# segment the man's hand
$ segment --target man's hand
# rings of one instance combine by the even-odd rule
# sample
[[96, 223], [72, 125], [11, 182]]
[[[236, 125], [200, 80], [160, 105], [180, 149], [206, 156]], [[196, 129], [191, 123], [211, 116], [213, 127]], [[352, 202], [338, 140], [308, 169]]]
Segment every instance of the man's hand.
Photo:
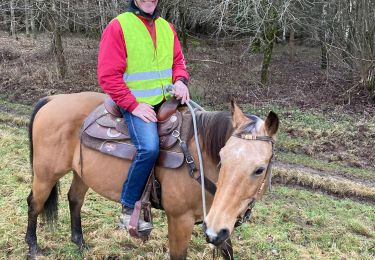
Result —
[[189, 91], [187, 87], [182, 81], [179, 80], [175, 82], [174, 87], [174, 93], [173, 93], [177, 100], [180, 100], [181, 98], [181, 104], [183, 104], [187, 103], [190, 99]]
[[157, 122], [156, 114], [151, 105], [144, 103], [139, 103], [139, 104], [132, 112], [132, 114], [140, 118], [147, 123], [152, 122]]

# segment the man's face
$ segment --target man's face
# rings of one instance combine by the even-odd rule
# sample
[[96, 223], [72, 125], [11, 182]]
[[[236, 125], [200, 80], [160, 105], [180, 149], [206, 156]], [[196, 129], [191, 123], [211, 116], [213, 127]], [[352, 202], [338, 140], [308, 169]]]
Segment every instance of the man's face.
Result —
[[136, 3], [138, 7], [146, 13], [151, 14], [153, 14], [155, 10], [158, 3], [158, 0], [135, 0]]

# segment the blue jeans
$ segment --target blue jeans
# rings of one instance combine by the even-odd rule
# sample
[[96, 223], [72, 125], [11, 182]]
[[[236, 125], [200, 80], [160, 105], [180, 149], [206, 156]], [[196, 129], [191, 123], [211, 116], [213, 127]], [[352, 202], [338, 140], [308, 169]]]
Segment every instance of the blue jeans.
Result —
[[131, 139], [136, 148], [137, 152], [135, 158], [130, 166], [127, 178], [123, 186], [121, 197], [121, 203], [127, 207], [134, 208], [135, 203], [140, 199], [152, 169], [158, 157], [159, 151], [159, 140], [157, 128], [157, 123], [153, 122], [147, 123], [140, 118], [133, 115], [128, 111], [121, 109], [123, 116], [128, 127]]

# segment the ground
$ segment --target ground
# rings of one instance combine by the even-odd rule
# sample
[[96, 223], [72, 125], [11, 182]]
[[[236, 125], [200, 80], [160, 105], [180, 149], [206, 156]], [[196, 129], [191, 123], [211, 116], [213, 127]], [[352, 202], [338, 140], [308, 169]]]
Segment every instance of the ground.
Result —
[[[366, 91], [357, 83], [348, 81], [345, 66], [332, 58], [329, 70], [320, 70], [319, 49], [297, 46], [297, 54], [294, 61], [289, 61], [287, 46], [277, 45], [270, 71], [270, 83], [264, 86], [260, 82], [261, 55], [247, 53], [245, 41], [218, 41], [191, 38], [189, 52], [185, 54], [191, 78], [190, 88], [193, 99], [209, 109], [227, 110], [230, 98], [234, 98], [245, 111], [265, 117], [270, 109], [279, 115], [281, 122], [277, 143], [277, 159], [273, 170], [275, 190], [256, 206], [252, 220], [234, 233], [235, 252], [238, 259], [280, 258], [285, 259], [312, 258], [327, 259], [373, 259], [375, 255], [375, 153], [375, 106], [368, 100]], [[96, 78], [96, 67], [98, 40], [72, 36], [64, 36], [65, 53], [69, 67], [68, 76], [64, 79], [58, 79], [53, 59], [48, 50], [50, 41], [46, 35], [39, 35], [37, 41], [21, 35], [18, 40], [12, 39], [5, 33], [0, 32], [0, 183], [1, 189], [0, 204], [3, 209], [0, 220], [0, 258], [22, 258], [26, 251], [23, 239], [27, 213], [25, 201], [29, 191], [31, 180], [28, 163], [27, 128], [32, 106], [41, 96], [86, 91], [101, 91]], [[156, 229], [149, 244], [141, 245], [116, 229], [118, 207], [90, 192], [83, 210], [83, 220], [84, 232], [92, 248], [82, 256], [88, 258], [96, 257], [109, 259], [142, 257], [146, 259], [164, 259], [167, 252], [166, 221], [163, 212], [156, 212]], [[63, 178], [62, 183], [62, 204], [60, 208], [60, 221], [55, 232], [44, 226], [38, 228], [42, 246], [50, 257], [80, 258], [79, 252], [69, 241], [69, 219], [65, 195], [69, 187], [70, 178]], [[189, 253], [192, 259], [209, 258], [211, 253], [205, 243], [198, 226]]]

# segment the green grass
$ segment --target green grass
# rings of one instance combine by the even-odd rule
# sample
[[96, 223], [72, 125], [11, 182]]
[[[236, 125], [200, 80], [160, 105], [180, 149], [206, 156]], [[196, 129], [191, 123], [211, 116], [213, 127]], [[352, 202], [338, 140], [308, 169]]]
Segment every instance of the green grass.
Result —
[[[339, 199], [317, 192], [313, 192], [298, 188], [276, 186], [273, 192], [267, 195], [255, 207], [251, 221], [238, 228], [232, 235], [236, 259], [373, 259], [375, 255], [375, 208], [373, 204], [345, 199]], [[67, 198], [71, 175], [70, 173], [61, 180], [61, 188], [59, 214], [59, 221], [53, 230], [42, 222], [38, 226], [38, 241], [49, 259], [102, 259], [110, 256], [125, 259], [168, 259], [168, 243], [166, 218], [163, 212], [154, 210], [155, 227], [150, 240], [145, 244], [131, 238], [126, 232], [117, 229], [119, 205], [105, 199], [90, 191], [87, 196], [82, 210], [84, 237], [91, 248], [81, 256], [75, 245], [70, 242], [70, 222]], [[27, 129], [23, 123], [14, 123], [14, 117], [20, 117], [23, 121], [28, 118], [21, 111], [30, 111], [28, 107], [14, 105], [13, 110], [17, 116], [12, 116], [9, 110], [0, 113], [0, 120], [5, 118], [0, 125], [0, 259], [25, 259], [27, 249], [24, 239], [27, 222], [27, 206], [26, 199], [31, 189], [31, 177], [28, 160], [28, 150]], [[338, 171], [369, 181], [373, 180], [371, 170], [357, 169], [335, 162], [333, 166], [318, 158], [286, 152], [279, 152], [279, 159], [326, 171]], [[207, 245], [201, 231], [201, 226], [194, 228], [194, 234], [189, 250], [189, 259], [211, 259], [211, 251]], [[284, 127], [294, 127], [304, 129], [310, 120], [301, 118], [294, 123], [293, 119], [283, 119]], [[306, 116], [317, 124], [312, 129], [318, 126], [319, 116], [310, 116]], [[278, 112], [284, 116], [289, 113], [286, 109], [276, 108]], [[281, 147], [288, 145], [287, 135], [281, 143]], [[269, 108], [262, 108], [258, 114], [265, 115]], [[369, 128], [373, 129], [369, 122]], [[340, 129], [345, 127], [338, 125]]]

